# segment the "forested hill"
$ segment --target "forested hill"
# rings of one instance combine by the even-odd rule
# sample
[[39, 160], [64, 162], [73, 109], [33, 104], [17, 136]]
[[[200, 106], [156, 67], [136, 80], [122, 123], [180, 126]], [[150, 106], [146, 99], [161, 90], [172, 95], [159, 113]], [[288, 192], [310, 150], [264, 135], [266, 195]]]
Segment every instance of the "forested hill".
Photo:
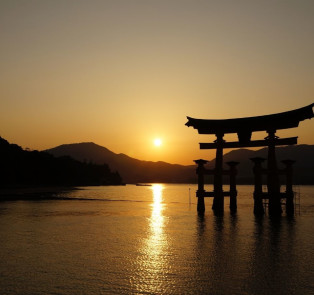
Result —
[[149, 182], [178, 183], [192, 183], [196, 181], [195, 167], [194, 165], [188, 166], [173, 164], [162, 162], [142, 161], [128, 156], [124, 154], [117, 154], [104, 147], [91, 142], [87, 142], [83, 143], [66, 144], [47, 150], [46, 151], [56, 156], [69, 155], [77, 160], [98, 163], [107, 163], [111, 169], [119, 171], [120, 175], [126, 183]]
[[46, 152], [32, 151], [27, 151], [15, 144], [11, 144], [0, 136], [0, 161], [1, 165], [0, 174], [0, 187], [32, 186], [73, 186], [96, 185], [117, 185], [122, 184], [122, 180], [118, 172], [111, 172], [107, 164], [84, 163], [74, 159], [69, 156], [56, 157]]

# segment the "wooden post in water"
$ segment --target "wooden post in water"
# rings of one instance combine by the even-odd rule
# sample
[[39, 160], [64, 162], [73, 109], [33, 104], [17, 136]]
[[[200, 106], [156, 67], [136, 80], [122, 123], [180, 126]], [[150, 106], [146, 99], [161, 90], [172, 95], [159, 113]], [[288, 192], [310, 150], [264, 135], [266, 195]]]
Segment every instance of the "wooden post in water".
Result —
[[204, 176], [205, 168], [204, 166], [208, 161], [201, 159], [193, 161], [198, 165], [196, 172], [198, 176], [198, 189], [196, 194], [198, 199], [197, 206], [197, 211], [202, 214], [204, 213], [205, 209], [204, 196], [205, 192], [204, 187]]
[[237, 196], [236, 183], [236, 179], [237, 171], [236, 167], [239, 163], [240, 162], [230, 161], [226, 163], [230, 168], [230, 172], [229, 170], [230, 176], [230, 211], [232, 212], [236, 212], [237, 210]]
[[287, 159], [282, 161], [286, 166], [285, 170], [286, 174], [286, 214], [290, 216], [293, 215], [294, 215], [294, 199], [293, 184], [292, 180], [293, 176], [293, 169], [292, 165], [296, 162], [295, 161]]
[[263, 158], [257, 157], [249, 159], [254, 163], [253, 169], [254, 177], [254, 195], [253, 193], [254, 199], [254, 214], [257, 215], [263, 215], [264, 213], [263, 200], [262, 194], [263, 196], [262, 185], [262, 163], [266, 160]]

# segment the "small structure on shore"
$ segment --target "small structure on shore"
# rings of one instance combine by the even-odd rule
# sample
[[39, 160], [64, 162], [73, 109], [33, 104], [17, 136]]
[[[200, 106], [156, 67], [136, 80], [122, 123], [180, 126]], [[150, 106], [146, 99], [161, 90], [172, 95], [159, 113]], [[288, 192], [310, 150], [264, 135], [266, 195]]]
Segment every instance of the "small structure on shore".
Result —
[[[200, 159], [195, 161], [197, 165], [198, 183], [198, 189], [196, 194], [198, 198], [197, 210], [201, 213], [205, 212], [204, 197], [214, 197], [212, 208], [216, 214], [222, 213], [224, 209], [224, 196], [230, 196], [230, 210], [235, 211], [237, 206], [236, 197], [237, 197], [236, 184], [236, 168], [237, 162], [228, 162], [230, 170], [223, 170], [223, 148], [229, 148], [260, 147], [268, 146], [267, 168], [263, 170], [262, 165], [264, 159], [258, 158], [253, 158], [254, 167], [253, 169], [255, 182], [254, 199], [254, 213], [258, 215], [264, 214], [263, 199], [268, 199], [269, 215], [279, 215], [282, 213], [281, 200], [286, 198], [286, 210], [287, 214], [293, 214], [294, 205], [293, 200], [294, 196], [292, 188], [292, 167], [293, 161], [289, 160], [283, 161], [286, 166], [283, 170], [278, 169], [275, 150], [275, 147], [281, 145], [292, 145], [297, 144], [297, 137], [284, 138], [280, 139], [276, 134], [277, 130], [293, 128], [298, 127], [300, 121], [314, 117], [313, 110], [314, 103], [305, 107], [291, 111], [269, 115], [262, 116], [230, 119], [221, 120], [199, 119], [188, 117], [188, 121], [185, 125], [197, 129], [199, 134], [215, 134], [216, 140], [212, 143], [200, 143], [200, 149], [216, 149], [216, 157], [214, 169], [210, 170], [204, 167], [207, 161]], [[214, 176], [214, 189], [211, 193], [204, 190], [204, 175], [211, 174]], [[252, 132], [265, 131], [269, 134], [264, 140], [251, 140]], [[280, 189], [279, 174], [286, 174], [286, 192], [281, 193]], [[230, 179], [230, 191], [226, 192], [223, 191], [223, 175], [229, 175]], [[232, 142], [226, 142], [223, 138], [225, 134], [230, 134], [235, 132], [238, 137], [238, 141]], [[267, 192], [262, 192], [262, 177], [264, 174], [267, 178]]]

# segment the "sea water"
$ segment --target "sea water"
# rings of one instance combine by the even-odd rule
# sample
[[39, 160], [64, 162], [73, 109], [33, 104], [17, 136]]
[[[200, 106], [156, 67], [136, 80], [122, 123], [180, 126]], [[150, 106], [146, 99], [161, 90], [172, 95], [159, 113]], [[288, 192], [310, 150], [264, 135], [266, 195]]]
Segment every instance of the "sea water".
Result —
[[272, 219], [267, 216], [258, 219], [253, 216], [253, 186], [238, 186], [238, 212], [230, 215], [228, 198], [225, 198], [225, 211], [223, 216], [216, 217], [211, 210], [212, 199], [206, 199], [206, 210], [204, 216], [198, 216], [196, 208], [195, 185], [155, 184], [151, 186], [89, 187], [56, 195], [56, 199], [37, 201], [16, 201], [0, 203], [0, 294], [233, 294], [314, 294], [314, 186], [303, 186], [297, 189], [301, 196], [294, 218], [289, 218], [283, 214], [282, 218]]

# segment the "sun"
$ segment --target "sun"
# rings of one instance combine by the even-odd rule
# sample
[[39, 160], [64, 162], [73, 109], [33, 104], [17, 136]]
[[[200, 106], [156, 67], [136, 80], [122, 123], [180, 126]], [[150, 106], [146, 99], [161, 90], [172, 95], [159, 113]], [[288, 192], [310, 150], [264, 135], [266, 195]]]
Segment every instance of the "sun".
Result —
[[158, 147], [162, 145], [162, 140], [160, 138], [156, 138], [155, 140], [154, 138], [154, 144], [157, 148]]

